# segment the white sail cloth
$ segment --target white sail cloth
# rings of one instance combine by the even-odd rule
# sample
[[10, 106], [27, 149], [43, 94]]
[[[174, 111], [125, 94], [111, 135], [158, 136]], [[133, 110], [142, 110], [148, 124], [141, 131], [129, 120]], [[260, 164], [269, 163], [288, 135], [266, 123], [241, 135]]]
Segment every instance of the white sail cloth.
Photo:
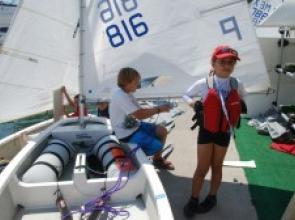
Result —
[[247, 3], [243, 1], [200, 1], [194, 1], [180, 0], [176, 1], [166, 0], [159, 1], [155, 0], [122, 1], [117, 4], [107, 4], [112, 1], [101, 1], [98, 5], [89, 0], [88, 3], [91, 9], [89, 13], [87, 30], [90, 31], [87, 51], [89, 57], [94, 57], [86, 68], [86, 88], [85, 92], [89, 98], [106, 97], [115, 83], [118, 70], [125, 66], [131, 66], [139, 70], [143, 77], [166, 76], [166, 84], [147, 89], [139, 90], [137, 97], [162, 97], [177, 96], [183, 93], [193, 81], [205, 76], [210, 71], [210, 59], [213, 48], [220, 44], [229, 44], [240, 52], [241, 61], [236, 68], [235, 75], [243, 81], [248, 91], [262, 91], [269, 87], [269, 82], [262, 54], [259, 49], [253, 27], [250, 20]]
[[73, 5], [72, 0], [25, 0], [20, 3], [5, 42], [0, 51], [0, 100], [1, 104], [0, 117], [0, 122], [11, 120], [47, 110], [52, 109], [52, 96], [53, 90], [64, 84], [71, 90], [77, 92], [78, 84], [77, 86], [78, 50], [78, 39], [72, 36], [78, 21], [78, 3]]
[[[138, 94], [139, 97], [168, 97], [181, 96], [192, 82], [207, 75], [210, 69], [210, 59], [213, 48], [220, 44], [229, 44], [238, 50], [242, 60], [236, 68], [235, 75], [243, 81], [247, 90], [256, 92], [266, 90], [269, 86], [269, 81], [261, 52], [258, 45], [249, 15], [247, 2], [239, 0], [213, 0], [209, 1], [195, 0], [180, 0], [176, 1], [166, 0], [120, 0], [115, 1], [107, 0], [86, 0], [86, 7], [84, 17], [84, 45], [82, 52], [84, 82], [82, 87], [87, 98], [91, 100], [109, 97], [111, 90], [116, 83], [116, 77], [119, 69], [125, 66], [130, 66], [138, 69], [143, 78], [150, 77], [161, 77], [160, 83], [151, 88], [142, 89]], [[77, 91], [77, 74], [79, 55], [78, 51], [79, 40], [73, 36], [77, 24], [79, 11], [78, 7], [79, 1], [65, 0], [23, 0], [20, 6], [0, 55], [0, 122], [6, 121], [39, 112], [51, 108], [52, 98], [52, 90], [64, 84], [71, 91]]]

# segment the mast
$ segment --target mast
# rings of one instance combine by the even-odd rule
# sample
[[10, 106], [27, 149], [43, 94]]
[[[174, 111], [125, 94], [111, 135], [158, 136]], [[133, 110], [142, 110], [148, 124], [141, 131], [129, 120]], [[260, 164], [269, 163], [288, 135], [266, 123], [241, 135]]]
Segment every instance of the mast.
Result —
[[79, 30], [80, 36], [80, 45], [79, 52], [80, 50], [79, 57], [79, 95], [80, 93], [79, 100], [79, 117], [80, 125], [81, 127], [85, 127], [84, 113], [85, 103], [84, 84], [84, 75], [85, 65], [84, 58], [85, 60], [84, 42], [84, 38], [85, 32], [84, 28], [85, 26], [84, 22], [84, 18], [86, 7], [86, 5], [85, 0], [80, 0], [80, 13], [79, 20], [80, 32]]

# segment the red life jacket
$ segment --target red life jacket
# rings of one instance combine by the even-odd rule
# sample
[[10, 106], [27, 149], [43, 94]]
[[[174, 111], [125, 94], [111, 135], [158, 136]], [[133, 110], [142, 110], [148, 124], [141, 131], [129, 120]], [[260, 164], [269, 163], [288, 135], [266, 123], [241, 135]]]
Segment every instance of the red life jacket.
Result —
[[229, 121], [224, 113], [222, 108], [222, 104], [221, 100], [217, 91], [213, 85], [213, 77], [208, 77], [207, 79], [208, 89], [208, 93], [203, 103], [204, 124], [204, 128], [209, 131], [213, 133], [222, 132], [226, 132], [229, 130], [230, 126], [235, 127], [239, 120], [241, 112], [241, 108], [240, 99], [237, 89], [238, 89], [238, 83], [236, 79], [231, 76], [230, 81], [231, 90], [228, 96], [225, 101], [226, 110], [228, 111]]

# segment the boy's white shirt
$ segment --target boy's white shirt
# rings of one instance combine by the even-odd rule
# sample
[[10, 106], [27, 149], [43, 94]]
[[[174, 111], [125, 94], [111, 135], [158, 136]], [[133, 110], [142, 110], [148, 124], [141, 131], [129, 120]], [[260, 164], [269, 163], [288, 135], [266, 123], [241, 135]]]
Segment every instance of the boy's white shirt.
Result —
[[[202, 101], [203, 100], [205, 99], [208, 93], [208, 89], [207, 78], [202, 78], [194, 83], [186, 92], [183, 98], [188, 104], [194, 103], [194, 102], [193, 98], [200, 97]], [[215, 75], [214, 74], [214, 79], [217, 83], [224, 97], [225, 98], [226, 98], [230, 91], [230, 77], [226, 78], [221, 78]], [[241, 98], [242, 100], [246, 94], [245, 88], [244, 87], [242, 83], [237, 78], [238, 82], [238, 92]]]
[[112, 127], [115, 132], [116, 136], [120, 139], [121, 139], [130, 135], [135, 132], [138, 128], [139, 127], [129, 128], [125, 128], [124, 125], [125, 120], [126, 116], [133, 113], [139, 109], [140, 109], [140, 106], [135, 98], [132, 94], [129, 94], [124, 91], [120, 88], [118, 88], [113, 91], [110, 103], [109, 113]]

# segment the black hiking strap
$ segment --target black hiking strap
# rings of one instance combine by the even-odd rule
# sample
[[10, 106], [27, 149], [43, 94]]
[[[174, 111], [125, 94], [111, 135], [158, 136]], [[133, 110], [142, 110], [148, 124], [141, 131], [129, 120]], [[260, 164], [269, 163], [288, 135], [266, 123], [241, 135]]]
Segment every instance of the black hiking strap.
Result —
[[40, 155], [51, 154], [55, 156], [59, 159], [62, 164], [62, 166], [63, 170], [65, 166], [65, 162], [61, 156], [55, 152], [51, 151], [46, 151], [44, 152]]
[[100, 150], [100, 148], [106, 144], [112, 143], [116, 144], [120, 144], [114, 140], [108, 140], [100, 144], [95, 153], [95, 154], [97, 157]]
[[54, 171], [55, 175], [56, 175], [56, 179], [58, 180], [58, 175], [59, 177], [58, 171], [56, 167], [52, 165], [47, 162], [43, 161], [39, 161], [35, 163], [31, 166], [40, 165], [44, 165], [48, 167], [53, 171]]
[[63, 143], [57, 142], [53, 142], [55, 141], [51, 142], [50, 142], [49, 146], [51, 144], [56, 144], [62, 146], [67, 152], [70, 160], [71, 156], [71, 153], [67, 145]]

